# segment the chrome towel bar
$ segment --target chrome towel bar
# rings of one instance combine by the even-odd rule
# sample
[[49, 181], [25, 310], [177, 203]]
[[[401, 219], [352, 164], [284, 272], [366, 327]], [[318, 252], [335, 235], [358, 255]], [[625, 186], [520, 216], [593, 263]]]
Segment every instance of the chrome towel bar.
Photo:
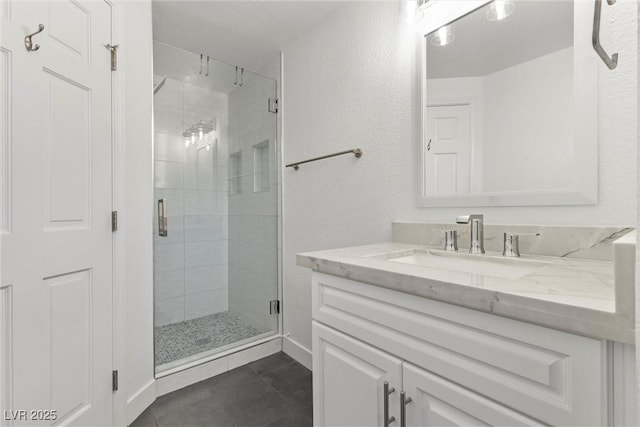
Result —
[[299, 165], [311, 162], [341, 155], [353, 153], [356, 158], [360, 158], [363, 153], [360, 148], [351, 149], [339, 152], [310, 159], [298, 162], [292, 163], [285, 166], [288, 167], [293, 167], [295, 171], [299, 169]]

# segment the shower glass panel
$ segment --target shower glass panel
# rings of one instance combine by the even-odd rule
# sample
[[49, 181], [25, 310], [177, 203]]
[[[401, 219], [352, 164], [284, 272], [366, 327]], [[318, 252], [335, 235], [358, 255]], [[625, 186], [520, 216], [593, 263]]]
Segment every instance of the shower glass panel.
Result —
[[154, 46], [154, 191], [155, 195], [154, 252], [155, 355], [157, 373], [173, 371], [276, 334], [278, 327], [278, 314], [270, 314], [270, 301], [277, 299], [278, 251], [276, 156], [276, 115], [268, 110], [268, 99], [276, 97], [276, 81], [164, 43], [155, 41]]

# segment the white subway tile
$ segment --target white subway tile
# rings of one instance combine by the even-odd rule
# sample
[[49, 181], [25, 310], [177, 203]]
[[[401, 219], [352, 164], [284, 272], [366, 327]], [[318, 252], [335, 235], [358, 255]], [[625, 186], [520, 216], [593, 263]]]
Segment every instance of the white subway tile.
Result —
[[185, 274], [185, 294], [191, 294], [220, 289], [228, 288], [228, 264], [218, 265], [186, 269]]
[[[154, 249], [154, 272], [158, 273], [159, 272], [171, 270], [176, 270], [184, 268], [185, 264], [184, 253], [184, 243], [176, 243], [174, 244], [168, 244], [156, 245]], [[134, 257], [134, 254], [130, 255]]]
[[218, 290], [188, 295], [185, 298], [185, 319], [187, 320], [201, 317], [228, 310], [228, 292], [226, 288]]
[[175, 298], [169, 298], [156, 301], [155, 308], [155, 316], [154, 323], [156, 327], [180, 322], [185, 320], [185, 297], [177, 297]]
[[159, 272], [154, 275], [154, 299], [157, 301], [163, 299], [184, 296], [185, 288], [184, 279], [185, 281], [185, 269]]
[[154, 142], [154, 160], [160, 160], [178, 162], [184, 162], [184, 156], [185, 148], [183, 140], [180, 136], [158, 133], [156, 132]]
[[183, 185], [183, 164], [177, 162], [159, 161], [155, 161], [154, 180], [154, 188], [161, 188], [182, 189]]

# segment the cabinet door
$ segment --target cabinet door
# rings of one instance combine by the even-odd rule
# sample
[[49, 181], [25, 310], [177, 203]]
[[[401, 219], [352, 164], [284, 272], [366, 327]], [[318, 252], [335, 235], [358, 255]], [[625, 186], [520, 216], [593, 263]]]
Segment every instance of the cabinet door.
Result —
[[[313, 343], [314, 353], [313, 364], [314, 426], [384, 426], [384, 404], [386, 397], [383, 391], [385, 381], [389, 381], [389, 387], [396, 390], [388, 396], [389, 414], [399, 420], [399, 392], [401, 388], [402, 361], [350, 337], [313, 321]], [[398, 420], [393, 425], [398, 425]]]
[[406, 406], [406, 426], [542, 426], [541, 422], [525, 416], [471, 391], [405, 362], [403, 366], [403, 374], [404, 390], [407, 397], [413, 399]]

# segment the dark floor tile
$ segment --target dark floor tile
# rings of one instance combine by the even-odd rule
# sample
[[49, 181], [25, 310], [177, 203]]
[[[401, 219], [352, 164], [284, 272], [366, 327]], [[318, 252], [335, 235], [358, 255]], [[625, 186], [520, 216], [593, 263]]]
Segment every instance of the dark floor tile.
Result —
[[274, 393], [273, 389], [264, 381], [254, 371], [244, 366], [214, 378], [207, 381], [207, 384], [210, 389], [212, 396], [220, 405], [225, 406], [239, 402], [249, 402], [253, 400], [259, 400], [262, 396]]
[[155, 415], [156, 420], [169, 413], [179, 410], [183, 407], [192, 405], [207, 398], [211, 398], [213, 394], [207, 383], [203, 381], [162, 396], [157, 399], [151, 407]]
[[296, 412], [292, 412], [281, 417], [265, 425], [264, 427], [313, 427], [313, 422], [312, 417], [307, 416]]
[[296, 411], [311, 414], [313, 406], [313, 394], [311, 386], [294, 384], [281, 388], [278, 392]]
[[215, 402], [214, 398], [207, 398], [196, 403], [184, 406], [156, 419], [158, 427], [235, 427], [236, 425], [226, 411]]
[[279, 352], [270, 356], [257, 360], [249, 364], [249, 365], [254, 371], [260, 375], [271, 371], [292, 363], [296, 361], [283, 352]]
[[290, 412], [293, 412], [293, 408], [280, 396], [271, 389], [270, 392], [262, 393], [259, 397], [255, 397], [248, 399], [240, 399], [234, 402], [225, 405], [225, 408], [232, 418], [236, 425], [244, 427], [262, 426], [275, 420]]
[[306, 387], [311, 388], [312, 380], [312, 375], [310, 370], [298, 363], [287, 365], [269, 372], [265, 373], [262, 377], [265, 381], [278, 391], [291, 386]]
[[129, 427], [157, 427], [156, 421], [154, 415], [152, 407], [148, 407], [143, 413], [139, 415], [136, 419]]

